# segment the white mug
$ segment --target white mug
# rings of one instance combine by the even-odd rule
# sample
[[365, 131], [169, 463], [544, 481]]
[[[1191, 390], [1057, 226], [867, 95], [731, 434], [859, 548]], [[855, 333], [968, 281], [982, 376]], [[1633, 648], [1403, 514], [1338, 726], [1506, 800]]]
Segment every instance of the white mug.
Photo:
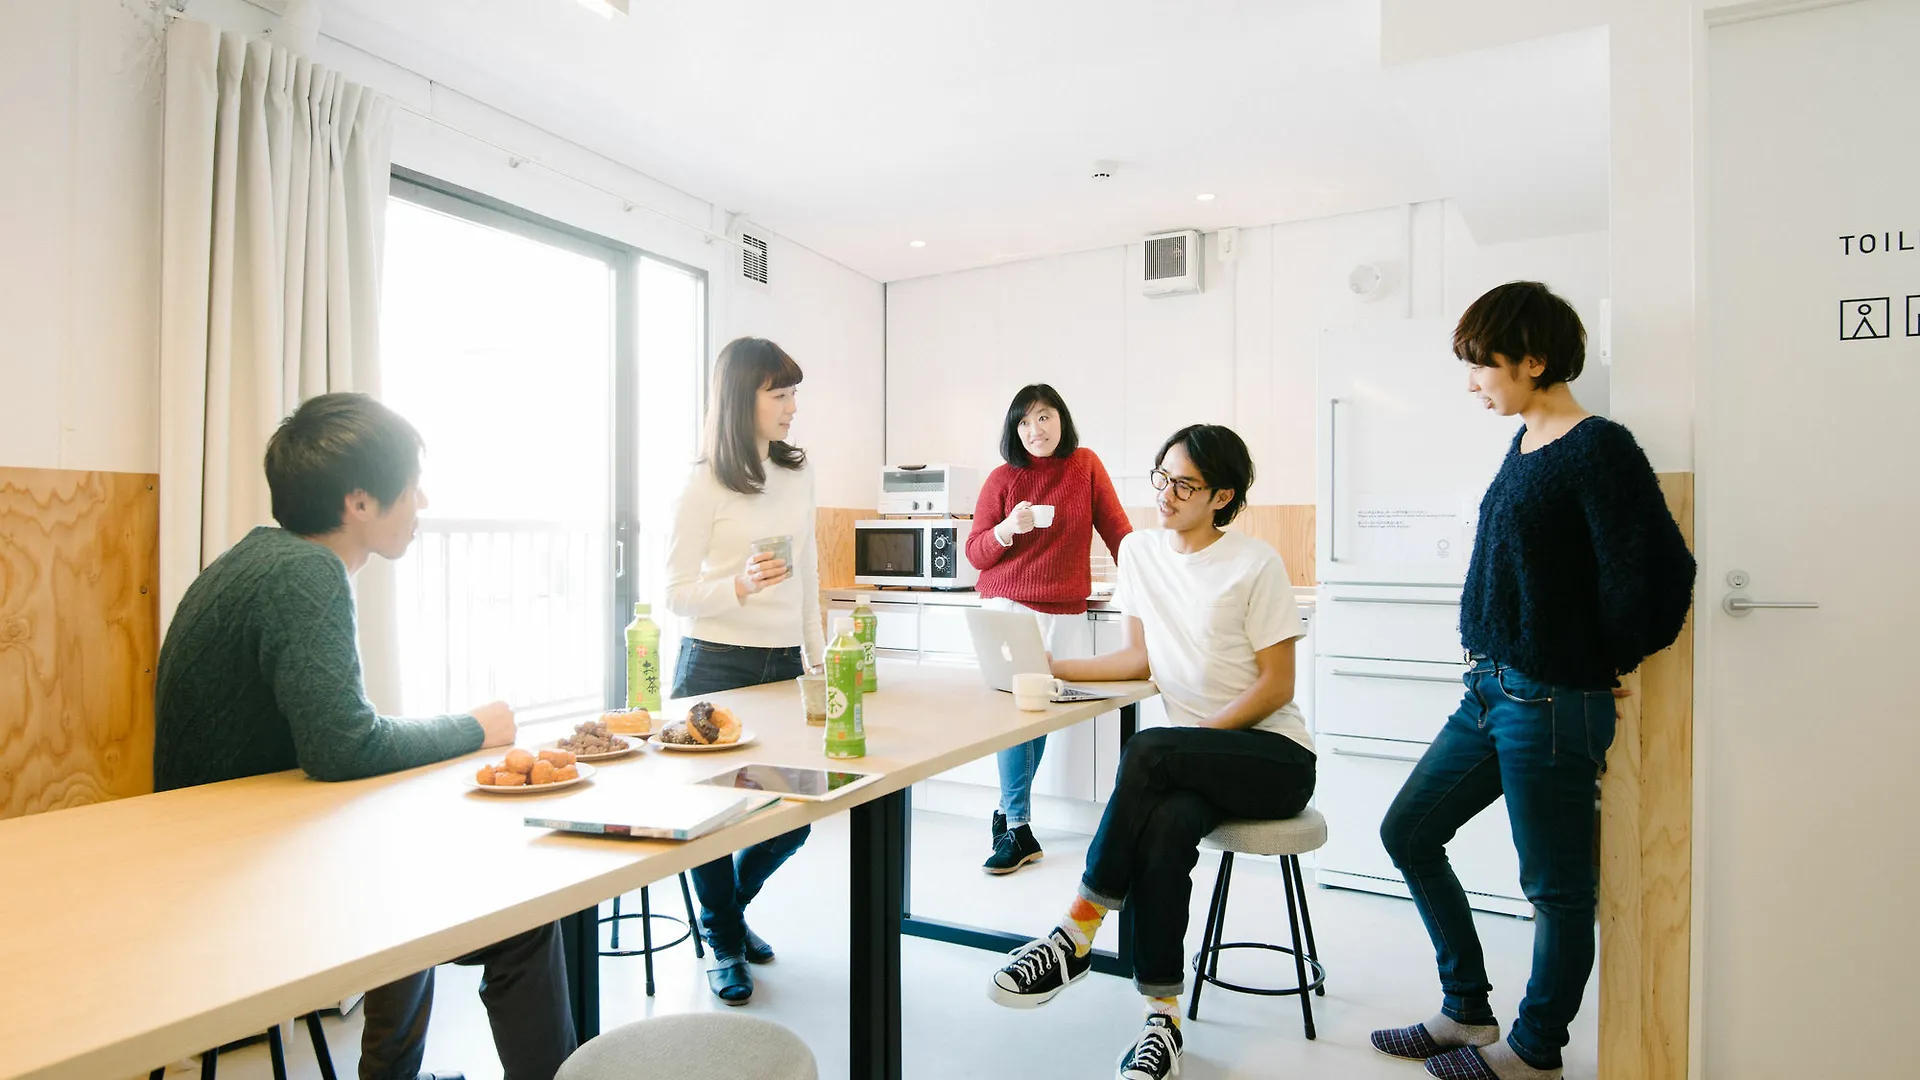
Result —
[[1035, 528], [1049, 528], [1054, 521], [1055, 506], [1050, 504], [1038, 504], [1029, 507], [1033, 517]]
[[1062, 691], [1064, 684], [1050, 675], [1038, 673], [1020, 673], [1012, 676], [1012, 689], [1017, 707], [1025, 711], [1045, 711], [1051, 702], [1051, 698]]

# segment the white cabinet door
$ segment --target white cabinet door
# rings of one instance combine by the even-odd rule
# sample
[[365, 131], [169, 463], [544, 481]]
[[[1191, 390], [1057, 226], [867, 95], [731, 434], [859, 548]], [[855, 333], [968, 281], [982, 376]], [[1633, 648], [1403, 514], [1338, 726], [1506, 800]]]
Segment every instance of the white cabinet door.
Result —
[[967, 608], [931, 604], [921, 605], [919, 646], [924, 657], [935, 659], [973, 659], [975, 655], [966, 615]]
[[[1379, 829], [1386, 812], [1427, 746], [1421, 743], [1329, 736], [1320, 740], [1315, 804], [1328, 820], [1329, 840], [1317, 855], [1317, 865], [1326, 870], [1366, 876], [1393, 883], [1402, 880], [1379, 840]], [[1450, 862], [1467, 893], [1510, 899], [1523, 899], [1505, 803], [1502, 797], [1462, 827], [1447, 849]]]
[[920, 605], [916, 603], [893, 603], [878, 601], [869, 604], [876, 616], [875, 644], [877, 650], [904, 653], [915, 653], [921, 648]]
[[1462, 700], [1464, 665], [1419, 663], [1322, 656], [1315, 661], [1316, 699], [1315, 730], [1320, 733], [1425, 743], [1431, 740]]

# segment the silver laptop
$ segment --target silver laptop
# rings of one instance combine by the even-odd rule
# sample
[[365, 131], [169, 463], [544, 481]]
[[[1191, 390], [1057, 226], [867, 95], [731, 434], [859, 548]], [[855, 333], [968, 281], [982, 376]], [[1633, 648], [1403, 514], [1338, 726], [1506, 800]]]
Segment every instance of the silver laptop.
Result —
[[[1026, 673], [1048, 674], [1049, 670], [1038, 618], [1029, 612], [968, 609], [966, 615], [979, 667], [988, 687], [1011, 693], [1013, 675]], [[1116, 695], [1094, 689], [1068, 684], [1050, 699], [1058, 704], [1106, 699]]]

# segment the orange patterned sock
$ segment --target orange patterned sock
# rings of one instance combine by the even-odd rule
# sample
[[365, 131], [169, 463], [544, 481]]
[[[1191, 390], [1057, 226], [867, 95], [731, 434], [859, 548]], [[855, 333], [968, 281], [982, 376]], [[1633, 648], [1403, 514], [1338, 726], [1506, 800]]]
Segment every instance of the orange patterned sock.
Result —
[[1177, 1028], [1180, 1023], [1180, 1015], [1179, 1002], [1177, 996], [1171, 997], [1147, 996], [1146, 1001], [1148, 1016], [1157, 1015], [1165, 1015]]
[[1092, 942], [1109, 909], [1077, 895], [1068, 909], [1066, 918], [1061, 924], [1061, 928], [1074, 942], [1077, 956], [1085, 956], [1091, 949]]

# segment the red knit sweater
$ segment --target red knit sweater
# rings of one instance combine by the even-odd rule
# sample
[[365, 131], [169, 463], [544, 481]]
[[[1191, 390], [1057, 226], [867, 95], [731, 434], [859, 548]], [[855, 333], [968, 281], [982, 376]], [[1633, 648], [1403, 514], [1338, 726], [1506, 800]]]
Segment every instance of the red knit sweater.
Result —
[[[1096, 529], [1116, 557], [1122, 540], [1132, 528], [1105, 468], [1092, 450], [1081, 448], [1064, 458], [1040, 458], [1024, 469], [1005, 464], [995, 469], [982, 484], [966, 549], [968, 559], [980, 572], [977, 590], [982, 597], [1008, 599], [1053, 615], [1085, 613], [1091, 585], [1090, 563], [1092, 532]], [[1056, 506], [1053, 525], [1013, 537], [1012, 547], [1003, 546], [991, 531], [1021, 502]]]

